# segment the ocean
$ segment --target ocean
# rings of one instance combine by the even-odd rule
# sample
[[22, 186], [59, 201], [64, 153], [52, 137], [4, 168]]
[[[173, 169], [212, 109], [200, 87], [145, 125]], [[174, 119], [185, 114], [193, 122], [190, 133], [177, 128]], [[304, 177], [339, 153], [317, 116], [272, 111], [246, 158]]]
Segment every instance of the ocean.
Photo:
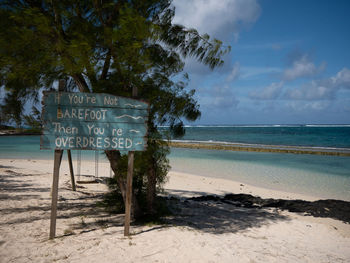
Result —
[[180, 140], [191, 141], [208, 141], [227, 142], [270, 145], [299, 146], [322, 147], [350, 148], [350, 125], [331, 125], [333, 126], [319, 125], [259, 125], [255, 126], [190, 126], [186, 127], [186, 135]]
[[[223, 178], [266, 188], [309, 195], [322, 198], [339, 199], [350, 201], [350, 156], [332, 156], [304, 154], [246, 152], [193, 149], [172, 148], [169, 157], [172, 170], [182, 172], [211, 177]], [[350, 125], [307, 125], [276, 125], [272, 126], [262, 125], [258, 126], [206, 126], [186, 127], [186, 135], [180, 140], [185, 141], [219, 142], [291, 146], [306, 146], [324, 148], [335, 150], [350, 150]], [[53, 159], [53, 150], [40, 150], [40, 136], [0, 136], [0, 158], [47, 159]], [[82, 160], [88, 159], [93, 160], [95, 156], [94, 151], [82, 151]], [[76, 158], [76, 151], [73, 151], [73, 158]], [[100, 161], [106, 161], [101, 154]]]

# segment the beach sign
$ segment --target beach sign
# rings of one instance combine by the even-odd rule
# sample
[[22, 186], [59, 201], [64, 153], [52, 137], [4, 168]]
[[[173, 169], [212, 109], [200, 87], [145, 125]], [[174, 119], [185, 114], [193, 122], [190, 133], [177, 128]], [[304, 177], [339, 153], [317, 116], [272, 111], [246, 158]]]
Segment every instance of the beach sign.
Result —
[[[147, 125], [149, 106], [146, 102], [129, 98], [120, 97], [108, 94], [100, 93], [75, 93], [59, 91], [57, 92], [43, 92], [43, 108], [42, 112], [43, 128], [40, 144], [40, 149], [55, 149], [53, 176], [51, 209], [50, 230], [50, 239], [55, 238], [56, 227], [59, 173], [63, 151], [67, 149], [73, 190], [75, 190], [75, 186], [72, 161], [71, 158], [71, 150], [116, 150], [128, 153], [128, 164], [126, 192], [125, 215], [125, 222], [124, 235], [128, 237], [129, 231], [131, 214], [132, 192], [133, 162], [134, 164], [134, 151], [141, 151], [145, 150], [147, 142]], [[133, 87], [133, 97], [137, 92], [137, 88]], [[63, 81], [60, 81], [60, 86], [63, 86]]]
[[41, 149], [82, 150], [118, 150], [122, 152], [135, 151], [142, 151], [146, 149], [147, 122], [149, 105], [145, 102], [138, 100], [101, 93], [82, 93], [60, 92], [44, 92], [42, 117], [43, 123], [43, 133], [41, 137]]

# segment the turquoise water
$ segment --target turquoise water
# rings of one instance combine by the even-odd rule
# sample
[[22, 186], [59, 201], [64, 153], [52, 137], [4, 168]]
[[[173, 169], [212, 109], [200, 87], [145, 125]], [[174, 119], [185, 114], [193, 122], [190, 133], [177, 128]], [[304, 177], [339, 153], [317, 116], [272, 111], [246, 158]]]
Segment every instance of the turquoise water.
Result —
[[284, 126], [277, 125], [273, 126], [213, 126], [187, 127], [185, 136], [181, 140], [213, 141], [228, 142], [233, 142], [257, 144], [300, 146], [334, 147], [341, 148], [350, 148], [350, 125], [338, 126]]
[[[327, 198], [341, 199], [350, 201], [350, 157], [310, 155], [269, 153], [242, 152], [184, 149], [173, 148], [169, 157], [171, 166], [174, 171], [184, 172], [211, 177], [215, 177], [240, 181], [244, 183], [278, 190], [287, 191]], [[53, 150], [40, 150], [40, 136], [0, 136], [0, 159], [9, 158], [36, 159], [53, 159]], [[95, 151], [82, 151], [82, 160], [93, 160], [95, 156]], [[194, 140], [203, 140], [202, 136], [195, 136], [196, 129], [191, 129], [187, 136], [191, 135]], [[348, 147], [347, 142], [348, 138], [338, 139], [334, 138], [326, 141], [342, 141], [342, 147]], [[348, 135], [346, 130], [338, 133]], [[76, 151], [73, 151], [73, 158], [76, 158]], [[333, 147], [338, 147], [339, 143], [331, 145]], [[204, 133], [205, 129], [199, 131], [198, 133]], [[249, 144], [253, 141], [245, 141]], [[315, 145], [319, 146], [321, 144], [317, 143]], [[209, 137], [214, 140], [217, 138]], [[99, 160], [103, 161], [102, 156]], [[330, 146], [329, 144], [321, 146]], [[221, 141], [220, 137], [217, 141]]]
[[[42, 159], [46, 160], [49, 159], [53, 159], [54, 154], [54, 150], [40, 150], [40, 136], [0, 136], [0, 159], [15, 159], [13, 158], [22, 159]], [[94, 160], [95, 156], [95, 151], [81, 151], [81, 156], [82, 160]], [[76, 156], [77, 151], [72, 151], [73, 158]], [[98, 151], [102, 153], [101, 154], [102, 160], [108, 160], [103, 157], [103, 151]]]
[[173, 149], [170, 158], [172, 167], [175, 171], [188, 173], [210, 177], [214, 177], [233, 180], [249, 184], [266, 188], [309, 195], [322, 198], [341, 199], [350, 201], [350, 157], [312, 155], [268, 153], [242, 152], [188, 149]]
[[[350, 157], [271, 153], [217, 151], [211, 150], [173, 149], [170, 159], [174, 170], [213, 177], [217, 177], [235, 180], [258, 186], [327, 198], [350, 200]], [[325, 148], [329, 148], [333, 150], [350, 149], [350, 125], [262, 125], [260, 126], [211, 126], [187, 127], [185, 136], [180, 140], [189, 141], [204, 141], [273, 145], [300, 146], [307, 146]]]

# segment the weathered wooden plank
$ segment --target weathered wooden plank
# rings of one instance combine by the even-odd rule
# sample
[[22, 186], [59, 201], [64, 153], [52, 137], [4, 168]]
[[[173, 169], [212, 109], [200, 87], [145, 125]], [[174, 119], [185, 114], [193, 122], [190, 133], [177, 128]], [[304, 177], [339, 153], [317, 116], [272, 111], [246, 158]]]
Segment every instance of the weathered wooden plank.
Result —
[[41, 138], [41, 149], [75, 149], [98, 150], [141, 151], [145, 149], [146, 143], [144, 138], [147, 134], [148, 104], [142, 101], [105, 94], [57, 92], [45, 92], [43, 102], [44, 106], [42, 115], [44, 132]]
[[143, 151], [147, 146], [147, 142], [145, 137], [140, 137], [136, 136], [132, 137], [114, 137], [92, 136], [70, 136], [62, 135], [64, 136], [47, 135], [45, 134], [41, 136], [41, 149], [70, 149], [75, 150], [79, 149], [88, 150], [109, 150], [132, 151]]
[[72, 159], [71, 154], [71, 150], [67, 150], [68, 159], [70, 172], [71, 179], [72, 189], [74, 191], [76, 191], [76, 187], [75, 183], [74, 172]]
[[50, 231], [49, 238], [52, 239], [55, 237], [56, 232], [56, 228], [57, 208], [58, 193], [59, 175], [59, 171], [61, 163], [63, 152], [62, 150], [55, 150], [54, 156], [54, 160], [53, 181], [51, 194], [52, 194], [51, 212], [50, 225]]
[[148, 110], [130, 109], [112, 108], [90, 107], [83, 106], [79, 107], [65, 106], [45, 106], [43, 109], [43, 119], [47, 121], [61, 121], [63, 122], [68, 120], [79, 121], [84, 121], [103, 122], [116, 123], [114, 122], [123, 123], [142, 123], [147, 122]]
[[60, 121], [54, 122], [56, 121], [49, 122], [47, 121], [43, 123], [43, 134], [62, 135], [102, 135], [107, 137], [112, 136], [121, 136], [125, 137], [134, 136], [145, 136], [147, 133], [147, 123], [106, 123], [84, 122], [78, 122], [71, 120], [70, 121], [58, 122]]
[[[129, 231], [131, 218], [132, 198], [132, 186], [133, 176], [134, 156], [134, 152], [129, 150], [128, 155], [128, 162], [127, 179], [126, 192], [125, 213], [124, 232], [124, 236], [129, 236]], [[135, 97], [137, 96], [138, 90], [136, 86], [134, 86], [132, 90], [132, 96]]]
[[130, 151], [129, 150], [128, 157], [128, 162], [127, 179], [127, 183], [126, 187], [127, 193], [126, 191], [125, 209], [125, 213], [124, 232], [124, 236], [128, 236], [129, 235], [129, 231], [131, 218], [131, 214], [132, 196], [132, 186], [133, 176], [134, 156], [134, 152]]
[[70, 106], [74, 105], [77, 106], [100, 107], [112, 107], [130, 109], [148, 109], [149, 107], [148, 103], [130, 98], [128, 98], [101, 93], [82, 93], [60, 92], [43, 92], [43, 100], [46, 105], [62, 105]]

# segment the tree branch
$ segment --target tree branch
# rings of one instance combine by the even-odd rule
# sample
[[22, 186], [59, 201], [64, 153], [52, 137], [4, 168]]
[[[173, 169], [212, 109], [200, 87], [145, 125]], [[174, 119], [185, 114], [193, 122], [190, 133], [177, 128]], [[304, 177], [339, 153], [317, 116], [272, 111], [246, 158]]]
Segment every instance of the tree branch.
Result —
[[88, 89], [88, 84], [86, 82], [84, 78], [81, 74], [74, 74], [72, 75], [71, 75], [79, 89], [80, 92], [90, 92], [89, 87]]
[[100, 77], [100, 80], [104, 80], [106, 79], [110, 64], [111, 58], [111, 49], [109, 49], [107, 54], [106, 57], [103, 68], [102, 73]]

